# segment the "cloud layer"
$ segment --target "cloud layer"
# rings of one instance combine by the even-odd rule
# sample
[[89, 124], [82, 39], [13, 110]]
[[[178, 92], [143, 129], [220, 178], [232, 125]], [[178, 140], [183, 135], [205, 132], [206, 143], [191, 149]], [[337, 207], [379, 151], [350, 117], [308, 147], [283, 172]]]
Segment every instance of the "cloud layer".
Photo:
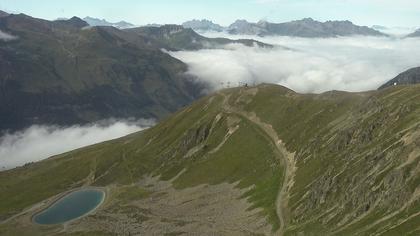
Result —
[[127, 135], [131, 133], [136, 132], [151, 126], [154, 122], [147, 120], [141, 120], [136, 122], [122, 121], [116, 121], [105, 125], [95, 124], [83, 126], [62, 127], [52, 126], [33, 126], [25, 130], [11, 134], [7, 134], [0, 138], [0, 171], [23, 165], [26, 163], [39, 161], [48, 157], [93, 144], [113, 139]]
[[[209, 83], [215, 88], [219, 88], [221, 84], [229, 82], [235, 86], [240, 82], [254, 83], [262, 83], [262, 82], [279, 84], [290, 88], [298, 92], [313, 92], [317, 93], [331, 90], [362, 91], [375, 89], [401, 72], [409, 68], [420, 65], [420, 39], [409, 39], [366, 37], [351, 37], [320, 39], [316, 39], [281, 37], [247, 37], [275, 45], [282, 45], [295, 50], [285, 50], [280, 47], [269, 49], [254, 47], [247, 47], [237, 44], [228, 45], [225, 49], [170, 52], [171, 55], [183, 61], [189, 65], [189, 72], [200, 79]], [[219, 34], [205, 35], [208, 36], [228, 37], [234, 39], [245, 37]]]

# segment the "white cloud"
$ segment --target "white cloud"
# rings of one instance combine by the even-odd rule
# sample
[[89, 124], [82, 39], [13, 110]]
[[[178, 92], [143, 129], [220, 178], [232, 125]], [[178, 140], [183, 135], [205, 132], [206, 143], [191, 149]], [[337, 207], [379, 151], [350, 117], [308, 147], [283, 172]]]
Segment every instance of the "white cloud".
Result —
[[48, 157], [86, 146], [120, 137], [136, 132], [149, 127], [153, 125], [153, 121], [147, 120], [140, 120], [135, 122], [129, 121], [114, 121], [105, 125], [100, 124], [96, 124], [81, 126], [64, 127], [50, 126], [33, 126], [25, 130], [11, 134], [7, 134], [0, 138], [0, 170], [9, 169], [14, 167], [23, 165], [26, 163], [39, 161]]
[[[229, 80], [233, 86], [239, 82], [258, 83], [265, 82], [279, 84], [290, 88], [298, 92], [313, 92], [317, 93], [330, 90], [363, 91], [375, 89], [398, 74], [406, 69], [420, 65], [420, 39], [407, 39], [364, 37], [354, 37], [319, 39], [280, 37], [251, 37], [251, 38], [276, 45], [283, 45], [296, 50], [285, 50], [279, 47], [268, 49], [238, 45], [229, 45], [224, 49], [170, 52], [170, 54], [188, 64], [190, 73], [218, 88], [222, 82], [226, 84]], [[249, 36], [214, 35], [214, 33], [208, 36], [230, 37], [235, 39]]]
[[17, 39], [17, 37], [7, 33], [0, 30], [0, 40], [7, 41], [9, 41]]

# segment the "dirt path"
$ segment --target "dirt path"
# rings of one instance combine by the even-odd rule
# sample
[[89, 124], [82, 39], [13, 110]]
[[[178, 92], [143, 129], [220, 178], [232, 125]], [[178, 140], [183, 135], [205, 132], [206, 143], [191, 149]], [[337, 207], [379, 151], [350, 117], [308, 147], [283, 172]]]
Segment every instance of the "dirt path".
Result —
[[[218, 93], [224, 97], [223, 107], [227, 112], [236, 114], [244, 118], [258, 126], [258, 127], [264, 131], [266, 135], [270, 138], [275, 146], [280, 157], [281, 162], [284, 164], [285, 169], [282, 183], [276, 201], [276, 212], [280, 221], [280, 228], [278, 231], [278, 235], [284, 235], [285, 230], [287, 221], [287, 215], [288, 189], [293, 183], [293, 179], [296, 168], [294, 153], [289, 152], [282, 141], [278, 136], [272, 125], [262, 122], [260, 118], [254, 113], [247, 112], [236, 107], [232, 107], [229, 103], [229, 96], [221, 92]], [[244, 93], [245, 89], [241, 89], [239, 99]], [[257, 91], [252, 95], [254, 95], [259, 91]], [[256, 87], [251, 89], [257, 89]]]

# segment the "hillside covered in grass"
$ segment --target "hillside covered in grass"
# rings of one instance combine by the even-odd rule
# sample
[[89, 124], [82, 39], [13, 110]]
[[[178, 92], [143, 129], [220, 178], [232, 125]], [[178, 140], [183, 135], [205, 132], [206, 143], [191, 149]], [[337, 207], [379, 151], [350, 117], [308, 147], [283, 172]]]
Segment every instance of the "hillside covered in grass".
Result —
[[[319, 94], [299, 94], [280, 86], [263, 84], [255, 87], [226, 89], [201, 99], [150, 129], [122, 138], [66, 153], [43, 161], [0, 173], [0, 235], [180, 235], [188, 233], [199, 235], [419, 235], [420, 228], [420, 86], [395, 86], [384, 90], [360, 93], [330, 92]], [[31, 216], [71, 189], [89, 186], [104, 188], [106, 195], [105, 203], [90, 216], [63, 225], [41, 226], [31, 223]]]

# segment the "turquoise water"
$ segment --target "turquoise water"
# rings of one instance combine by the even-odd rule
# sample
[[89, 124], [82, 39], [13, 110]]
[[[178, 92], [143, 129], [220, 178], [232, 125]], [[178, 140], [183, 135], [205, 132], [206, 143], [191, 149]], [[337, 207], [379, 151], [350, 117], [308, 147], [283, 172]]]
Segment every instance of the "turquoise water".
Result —
[[39, 224], [58, 224], [63, 223], [68, 221], [82, 216], [96, 208], [103, 200], [106, 194], [102, 191], [93, 189], [86, 189], [72, 192], [60, 199], [49, 207], [43, 211], [34, 216], [33, 221]]

